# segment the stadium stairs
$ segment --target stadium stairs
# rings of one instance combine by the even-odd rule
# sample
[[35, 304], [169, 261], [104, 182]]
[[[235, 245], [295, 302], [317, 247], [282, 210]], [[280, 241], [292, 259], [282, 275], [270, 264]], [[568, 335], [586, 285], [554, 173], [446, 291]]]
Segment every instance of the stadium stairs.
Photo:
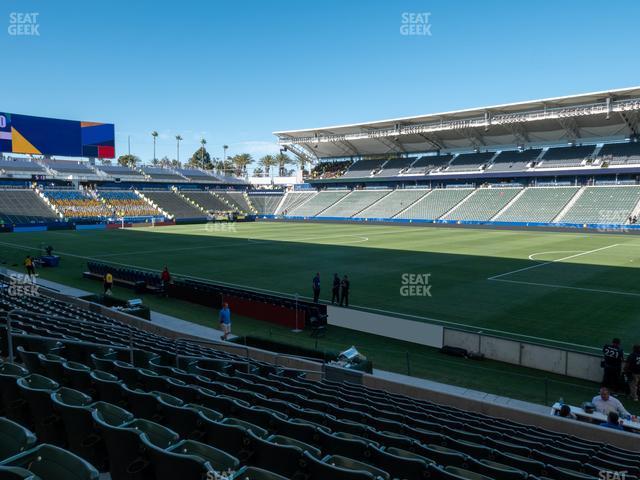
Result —
[[522, 188], [518, 193], [516, 196], [515, 196], [506, 204], [492, 217], [491, 217], [490, 221], [495, 221], [499, 219], [500, 215], [506, 211], [520, 199], [526, 190], [526, 188]]
[[281, 204], [276, 211], [276, 214], [282, 214], [283, 212], [287, 212], [287, 214], [291, 214], [295, 209], [302, 206], [315, 197], [319, 193], [314, 190], [310, 192], [306, 191], [302, 192], [295, 191], [286, 193], [284, 198]]
[[146, 196], [145, 196], [143, 192], [138, 190], [134, 190], [135, 193], [152, 207], [156, 209], [160, 212], [165, 216], [172, 219], [175, 217], [156, 203], [154, 202]]
[[454, 206], [449, 210], [439, 217], [440, 218], [444, 219], [456, 212], [456, 210], [457, 210], [464, 206], [465, 202], [469, 201], [472, 198], [477, 194], [478, 190], [474, 190], [471, 194], [468, 195], [464, 198], [457, 204]]
[[584, 193], [587, 187], [581, 187], [578, 191], [565, 206], [553, 220], [552, 223], [561, 223], [562, 219]]
[[173, 187], [172, 190], [175, 194], [182, 198], [185, 201], [189, 203], [195, 208], [199, 209], [202, 213], [206, 214], [207, 210], [202, 206], [195, 201], [190, 198], [181, 191], [175, 187]]
[[232, 207], [210, 191], [193, 191], [185, 190], [180, 193], [196, 203], [205, 211], [230, 211]]

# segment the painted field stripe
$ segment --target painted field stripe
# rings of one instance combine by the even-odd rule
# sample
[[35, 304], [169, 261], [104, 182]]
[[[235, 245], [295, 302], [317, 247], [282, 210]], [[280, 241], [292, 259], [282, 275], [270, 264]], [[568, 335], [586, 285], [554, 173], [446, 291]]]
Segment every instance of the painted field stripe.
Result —
[[581, 291], [602, 293], [627, 296], [640, 297], [640, 293], [626, 292], [618, 291], [614, 290], [598, 289], [589, 288], [585, 287], [580, 287], [561, 285], [532, 282], [502, 279], [493, 278], [488, 280], [508, 283], [528, 285], [538, 286], [551, 288], [566, 289]]
[[488, 280], [495, 280], [505, 276], [533, 269], [538, 268], [551, 264], [564, 261], [586, 255], [594, 253], [618, 246], [619, 244], [614, 244], [592, 250], [583, 252], [565, 257], [558, 259], [537, 264], [526, 267], [512, 271], [501, 274], [496, 275], [488, 278]]

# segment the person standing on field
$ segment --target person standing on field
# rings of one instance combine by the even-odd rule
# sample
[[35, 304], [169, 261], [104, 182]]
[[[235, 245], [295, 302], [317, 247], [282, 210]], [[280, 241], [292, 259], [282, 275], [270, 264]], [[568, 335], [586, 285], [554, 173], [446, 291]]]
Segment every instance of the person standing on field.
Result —
[[637, 402], [638, 400], [638, 388], [640, 384], [640, 344], [633, 345], [633, 352], [628, 356], [625, 369], [630, 377], [630, 394], [633, 400]]
[[168, 296], [169, 284], [170, 286], [172, 280], [171, 277], [169, 270], [168, 272], [168, 267], [165, 265], [161, 274], [162, 290], [162, 292], [163, 296], [167, 297]]
[[340, 299], [340, 292], [341, 282], [339, 277], [337, 273], [334, 273], [333, 283], [332, 288], [332, 298], [331, 303], [334, 304], [339, 303]]
[[317, 272], [312, 281], [313, 299], [314, 304], [319, 302], [320, 290], [320, 274], [318, 273]]
[[344, 275], [344, 276], [341, 283], [341, 287], [340, 306], [343, 306], [348, 307], [349, 305], [350, 282], [347, 275]]

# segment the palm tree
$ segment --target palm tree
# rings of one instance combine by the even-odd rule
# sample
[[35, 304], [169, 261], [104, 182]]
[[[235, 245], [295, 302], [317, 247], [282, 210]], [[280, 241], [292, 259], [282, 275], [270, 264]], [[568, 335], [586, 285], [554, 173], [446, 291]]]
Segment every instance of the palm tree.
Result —
[[201, 148], [202, 152], [201, 157], [200, 168], [204, 168], [204, 160], [205, 150], [205, 146], [207, 143], [206, 139], [202, 138], [201, 138], [200, 142], [201, 144]]
[[153, 138], [153, 159], [155, 163], [156, 157], [156, 140], [158, 136], [158, 132], [156, 131], [152, 131], [151, 134]]
[[258, 163], [263, 169], [267, 177], [270, 175], [271, 167], [278, 165], [278, 163], [276, 159], [273, 155], [266, 155], [262, 157], [261, 157]]
[[175, 136], [177, 143], [177, 160], [179, 164], [180, 156], [180, 141], [184, 140], [183, 139], [180, 134], [179, 136], [179, 134]]
[[281, 151], [275, 158], [279, 167], [279, 174], [280, 176], [284, 176], [285, 170], [286, 165], [290, 165], [292, 162], [291, 158], [285, 153]]
[[251, 155], [246, 153], [235, 155], [232, 159], [233, 163], [236, 168], [236, 171], [240, 174], [245, 174], [248, 165], [254, 162], [254, 161]]
[[299, 157], [298, 160], [298, 164], [299, 168], [302, 173], [305, 171], [305, 167], [308, 162], [308, 160], [303, 157]]

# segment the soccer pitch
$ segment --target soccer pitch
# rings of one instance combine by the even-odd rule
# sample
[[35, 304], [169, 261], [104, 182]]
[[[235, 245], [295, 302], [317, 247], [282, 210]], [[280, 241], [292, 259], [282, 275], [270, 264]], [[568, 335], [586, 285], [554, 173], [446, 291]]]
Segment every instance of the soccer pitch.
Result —
[[[640, 340], [640, 288], [638, 284], [640, 259], [640, 238], [633, 236], [575, 232], [557, 232], [339, 224], [256, 222], [252, 223], [193, 225], [101, 231], [57, 231], [11, 234], [0, 237], [1, 259], [7, 266], [20, 265], [25, 254], [39, 251], [43, 245], [51, 245], [62, 258], [61, 268], [41, 271], [44, 277], [81, 287], [98, 283], [80, 278], [88, 259], [154, 269], [168, 265], [172, 273], [307, 297], [311, 295], [311, 279], [317, 270], [322, 279], [322, 300], [330, 300], [331, 279], [334, 272], [351, 277], [351, 305], [381, 312], [403, 314], [414, 320], [441, 322], [503, 335], [516, 335], [533, 340], [562, 342], [576, 346], [598, 347], [615, 336], [621, 336], [627, 344]], [[430, 296], [402, 296], [402, 274], [429, 274]]]

